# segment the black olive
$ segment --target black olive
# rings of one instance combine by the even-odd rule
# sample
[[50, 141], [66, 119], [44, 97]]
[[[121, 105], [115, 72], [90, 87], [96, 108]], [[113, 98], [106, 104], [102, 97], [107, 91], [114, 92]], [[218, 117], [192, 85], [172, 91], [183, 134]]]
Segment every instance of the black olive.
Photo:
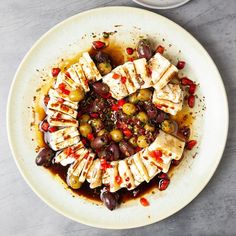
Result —
[[44, 166], [47, 167], [51, 165], [52, 160], [55, 155], [55, 152], [51, 149], [49, 147], [45, 147], [47, 148], [42, 149], [38, 154], [35, 161], [36, 161], [36, 164], [40, 166]]
[[146, 58], [148, 60], [152, 57], [153, 53], [152, 48], [150, 42], [146, 39], [142, 39], [144, 40], [140, 40], [137, 47], [137, 51], [139, 58]]
[[101, 96], [108, 94], [110, 89], [109, 88], [107, 84], [100, 82], [96, 82], [92, 84], [93, 90], [98, 94]]
[[95, 113], [103, 111], [105, 108], [105, 103], [103, 99], [95, 99], [92, 103], [90, 107], [89, 108], [89, 112], [91, 113]]
[[105, 63], [103, 62], [107, 63], [111, 63], [111, 61], [110, 57], [107, 53], [100, 51], [96, 54], [95, 59], [96, 63]]
[[129, 156], [133, 155], [135, 152], [135, 150], [132, 145], [127, 142], [122, 140], [119, 144], [120, 151], [126, 156], [128, 157]]
[[113, 210], [118, 206], [119, 198], [117, 195], [117, 193], [112, 193], [108, 191], [101, 191], [100, 198], [103, 202], [106, 207], [110, 210]]
[[108, 139], [107, 135], [101, 135], [103, 136], [99, 136], [94, 139], [91, 143], [91, 147], [94, 149], [99, 149], [106, 145], [108, 143]]
[[109, 159], [109, 161], [115, 161], [119, 159], [120, 155], [120, 153], [118, 145], [114, 143], [113, 143], [109, 145], [106, 150], [107, 150]]

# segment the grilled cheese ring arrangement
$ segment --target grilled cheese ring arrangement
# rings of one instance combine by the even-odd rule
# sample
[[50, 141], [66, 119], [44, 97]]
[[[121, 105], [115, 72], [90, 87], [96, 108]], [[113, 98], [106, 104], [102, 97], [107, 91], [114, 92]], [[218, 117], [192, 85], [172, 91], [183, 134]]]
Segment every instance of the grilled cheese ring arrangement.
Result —
[[[54, 86], [50, 88], [44, 100], [46, 117], [40, 124], [40, 128], [44, 134], [44, 138], [47, 145], [38, 155], [36, 159], [36, 164], [45, 166], [60, 165], [66, 169], [66, 181], [69, 187], [76, 189], [82, 188], [85, 183], [92, 189], [99, 188], [101, 192], [101, 199], [111, 211], [115, 208], [112, 199], [118, 202], [119, 189], [125, 188], [129, 191], [137, 189], [141, 185], [149, 182], [154, 178], [159, 178], [159, 189], [164, 190], [169, 184], [168, 172], [172, 163], [177, 163], [181, 160], [185, 148], [191, 149], [189, 142], [190, 128], [186, 126], [179, 127], [176, 121], [170, 119], [181, 111], [184, 105], [184, 86], [189, 86], [189, 96], [195, 96], [191, 92], [196, 85], [189, 79], [182, 80], [178, 78], [178, 68], [162, 55], [163, 52], [159, 50], [152, 52], [150, 47], [148, 52], [137, 47], [137, 58], [127, 61], [120, 65], [114, 66], [112, 62], [112, 58], [95, 45], [102, 45], [96, 41], [93, 45], [98, 53], [94, 56], [85, 51], [77, 62], [64, 71], [53, 67], [53, 75], [55, 79]], [[147, 45], [149, 41], [144, 41], [141, 45]]]

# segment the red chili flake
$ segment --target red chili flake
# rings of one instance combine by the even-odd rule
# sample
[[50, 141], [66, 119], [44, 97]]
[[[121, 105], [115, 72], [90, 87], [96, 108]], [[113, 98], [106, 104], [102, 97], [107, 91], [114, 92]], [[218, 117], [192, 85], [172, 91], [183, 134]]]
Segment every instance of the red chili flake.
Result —
[[99, 50], [105, 47], [106, 45], [104, 42], [100, 41], [93, 41], [92, 44], [94, 48], [94, 49]]
[[91, 141], [94, 139], [94, 135], [91, 133], [90, 132], [87, 136], [87, 139]]
[[47, 106], [50, 99], [51, 98], [47, 95], [45, 96], [44, 97], [44, 102], [45, 106]]
[[196, 84], [191, 84], [189, 88], [189, 92], [190, 94], [194, 94], [196, 90], [196, 86], [197, 88]]
[[71, 147], [67, 147], [69, 148], [66, 148], [65, 152], [66, 156], [70, 156], [73, 152], [73, 149]]
[[126, 79], [128, 79], [124, 76], [122, 76], [121, 79], [121, 83], [124, 84], [126, 83]]
[[150, 152], [151, 157], [155, 158], [158, 162], [163, 162], [163, 159], [161, 158], [162, 156], [162, 151], [160, 150], [155, 150]]
[[121, 107], [127, 102], [123, 99], [122, 99], [118, 101], [117, 105], [120, 107]]
[[119, 106], [117, 104], [113, 104], [111, 108], [113, 111], [118, 111], [119, 110]]
[[41, 129], [45, 132], [47, 132], [49, 127], [49, 123], [45, 120], [41, 123]]
[[48, 131], [52, 133], [53, 132], [57, 131], [57, 128], [55, 127], [50, 127], [49, 126]]
[[187, 77], [182, 77], [181, 80], [181, 84], [185, 86], [188, 85], [189, 85], [189, 86], [193, 84], [193, 81], [191, 80]]
[[119, 79], [120, 77], [120, 75], [116, 73], [114, 73], [112, 77], [114, 79]]
[[156, 52], [161, 53], [159, 54], [163, 54], [164, 53], [164, 49], [165, 49], [163, 46], [159, 45], [156, 50]]
[[178, 61], [177, 66], [176, 67], [180, 70], [184, 68], [186, 63], [184, 62], [186, 61]]
[[197, 141], [195, 140], [191, 140], [187, 142], [189, 143], [186, 144], [186, 148], [189, 150], [192, 150], [193, 148], [197, 143]]
[[160, 191], [161, 191], [165, 190], [168, 186], [170, 182], [170, 180], [168, 179], [161, 179], [159, 182], [159, 186], [158, 187]]
[[108, 168], [111, 168], [112, 167], [110, 163], [109, 163], [103, 158], [101, 159], [100, 160], [100, 169], [105, 170]]
[[71, 76], [69, 72], [65, 72], [65, 75], [70, 78], [71, 78]]
[[60, 68], [52, 68], [52, 71], [51, 72], [53, 77], [56, 77], [60, 72], [61, 71]]
[[111, 93], [106, 93], [108, 94], [101, 95], [102, 97], [106, 99], [111, 97]]
[[82, 138], [81, 141], [83, 144], [84, 146], [87, 142], [85, 138], [84, 138]]
[[193, 108], [195, 104], [195, 96], [194, 95], [190, 95], [188, 98], [188, 104], [190, 108]]
[[126, 129], [124, 130], [123, 131], [124, 135], [129, 138], [132, 136], [132, 133], [130, 129]]
[[140, 203], [145, 207], [149, 206], [150, 204], [148, 200], [146, 198], [142, 197], [141, 199], [140, 197]]
[[89, 115], [93, 118], [98, 118], [99, 116], [99, 114], [97, 113], [92, 113]]
[[132, 55], [134, 51], [134, 49], [130, 47], [128, 47], [127, 49], [126, 47], [126, 52], [128, 55]]
[[122, 182], [122, 178], [120, 176], [116, 176], [115, 179], [116, 183], [120, 185]]

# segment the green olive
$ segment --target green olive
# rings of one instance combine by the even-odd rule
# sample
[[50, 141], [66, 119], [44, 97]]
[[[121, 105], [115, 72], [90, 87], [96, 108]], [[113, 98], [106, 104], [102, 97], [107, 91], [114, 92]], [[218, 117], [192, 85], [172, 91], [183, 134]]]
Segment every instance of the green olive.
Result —
[[123, 138], [123, 134], [120, 130], [116, 129], [115, 129], [110, 132], [110, 133], [112, 140], [116, 142], [120, 142]]
[[90, 123], [92, 127], [95, 131], [96, 132], [100, 131], [104, 126], [102, 120], [98, 118], [99, 119], [93, 119], [88, 123]]
[[155, 131], [155, 127], [152, 125], [148, 124], [147, 123], [144, 127], [145, 130], [150, 132], [154, 132]]
[[90, 116], [87, 114], [83, 114], [80, 118], [80, 124], [85, 123], [86, 123], [90, 120]]
[[79, 181], [79, 177], [74, 175], [70, 175], [68, 178], [67, 182], [70, 187], [74, 189], [79, 189], [81, 187], [82, 183], [80, 182]]
[[129, 143], [133, 145], [131, 146], [137, 147], [137, 141], [136, 137], [133, 137], [129, 139]]
[[135, 104], [139, 101], [137, 97], [137, 93], [135, 93], [131, 95], [128, 97], [129, 102]]
[[138, 99], [138, 100], [142, 101], [146, 101], [151, 100], [152, 94], [152, 92], [148, 89], [141, 89], [138, 93], [137, 97]]
[[137, 140], [137, 144], [140, 148], [144, 148], [148, 146], [149, 144], [147, 140], [146, 136], [142, 135], [140, 136], [139, 136]]
[[107, 62], [102, 62], [98, 64], [98, 69], [101, 74], [101, 75], [105, 75], [111, 72], [112, 68], [111, 64]]
[[100, 130], [97, 134], [97, 136], [101, 136], [108, 133], [109, 132], [105, 129]]
[[88, 123], [84, 123], [80, 125], [79, 130], [81, 134], [83, 137], [87, 137], [89, 133], [92, 133], [92, 128]]
[[175, 131], [175, 127], [173, 123], [171, 121], [167, 120], [163, 121], [161, 124], [161, 128], [164, 132], [169, 133], [173, 133]]
[[77, 88], [76, 90], [72, 90], [69, 95], [69, 99], [73, 102], [79, 102], [83, 100], [85, 96], [84, 90], [81, 88]]
[[142, 111], [138, 113], [137, 116], [137, 117], [141, 122], [146, 123], [147, 123], [149, 118], [148, 119], [148, 115], [144, 112]]
[[122, 107], [123, 112], [128, 115], [132, 115], [136, 112], [136, 108], [134, 104], [130, 103], [125, 103]]

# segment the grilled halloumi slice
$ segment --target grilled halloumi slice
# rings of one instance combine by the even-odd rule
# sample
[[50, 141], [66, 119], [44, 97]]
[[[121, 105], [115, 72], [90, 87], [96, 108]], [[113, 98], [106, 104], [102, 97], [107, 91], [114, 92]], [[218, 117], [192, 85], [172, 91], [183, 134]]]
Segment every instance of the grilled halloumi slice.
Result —
[[50, 143], [50, 147], [55, 151], [57, 151], [65, 148], [76, 144], [80, 141], [80, 137], [78, 136], [74, 136], [76, 137], [72, 137], [65, 140], [59, 143], [52, 142]]
[[150, 176], [149, 178], [148, 172], [143, 162], [141, 157], [140, 152], [138, 152], [132, 156], [135, 164], [140, 173], [145, 181], [148, 182], [150, 181]]
[[119, 183], [117, 183], [117, 176], [119, 176], [118, 167], [119, 162], [117, 161], [110, 162], [112, 167], [107, 169], [109, 171], [110, 181], [109, 183], [110, 187], [110, 192], [114, 192], [118, 191], [121, 187]]
[[66, 127], [68, 128], [64, 128], [56, 131], [49, 134], [49, 142], [54, 142], [58, 143], [61, 142], [66, 139], [72, 137], [78, 136], [79, 134], [78, 129], [75, 127]]
[[136, 73], [139, 80], [139, 85], [140, 83], [141, 88], [148, 88], [153, 86], [152, 78], [151, 77], [147, 68], [147, 62], [145, 58], [141, 58], [141, 59], [134, 60], [134, 64]]
[[78, 108], [78, 104], [77, 102], [73, 102], [68, 100], [66, 100], [63, 98], [58, 96], [59, 94], [56, 90], [50, 89], [49, 93], [48, 93], [50, 97], [50, 100], [52, 100], [52, 102], [58, 102], [67, 106], [75, 110], [79, 109]]
[[134, 178], [131, 172], [127, 163], [127, 161], [125, 158], [124, 160], [120, 160], [118, 166], [118, 170], [120, 178], [121, 176], [122, 182], [120, 185], [120, 187], [125, 187], [129, 190], [134, 189], [136, 187], [134, 182]]
[[107, 84], [109, 86], [110, 90], [110, 91], [112, 95], [115, 99], [119, 100], [125, 97], [129, 94], [126, 88], [125, 83], [124, 85], [121, 81], [121, 78], [124, 73], [122, 66], [117, 66], [112, 72], [108, 74], [103, 77], [103, 82]]
[[[75, 158], [74, 153], [78, 150], [82, 148], [84, 148], [84, 146], [82, 142], [81, 141], [77, 143], [77, 144], [70, 147], [66, 148], [61, 152], [57, 155], [56, 154], [54, 161], [55, 159], [55, 163], [60, 163], [64, 166], [68, 164], [72, 164], [70, 163], [66, 163], [71, 161], [67, 161], [68, 158], [73, 159], [74, 162]], [[67, 149], [71, 149], [73, 150], [72, 154], [70, 150]]]
[[69, 127], [73, 126], [74, 127], [78, 127], [78, 121], [70, 116], [64, 114], [60, 112], [55, 111], [50, 109], [47, 109], [46, 113], [48, 116], [47, 115], [47, 120], [50, 126], [63, 127]]
[[53, 110], [58, 111], [67, 115], [72, 116], [70, 117], [76, 118], [77, 116], [77, 112], [74, 108], [73, 110], [69, 105], [68, 107], [68, 101], [59, 102], [57, 99], [51, 98], [50, 99], [48, 103], [47, 108]]
[[126, 81], [125, 84], [127, 89], [130, 95], [131, 94], [135, 92], [140, 88], [140, 83], [137, 79], [137, 76], [135, 68], [133, 62], [126, 62], [126, 63], [122, 65], [122, 67], [125, 72]]
[[161, 78], [161, 79], [154, 84], [154, 87], [157, 92], [159, 91], [165, 86], [175, 77], [176, 77], [177, 73], [178, 73], [178, 69], [173, 65], [171, 65]]
[[82, 55], [83, 57], [87, 62], [92, 69], [93, 72], [95, 76], [95, 80], [97, 81], [101, 79], [102, 79], [102, 77], [94, 62], [90, 56], [88, 52], [84, 52]]
[[[60, 98], [71, 103], [69, 104], [73, 104], [75, 107], [78, 107], [78, 103], [77, 102], [73, 102], [70, 100], [68, 95], [61, 93], [57, 90], [53, 89], [50, 89], [48, 93], [49, 97], [57, 98], [61, 99]], [[78, 108], [74, 108], [76, 109]]]
[[161, 91], [156, 92], [156, 96], [158, 99], [162, 99], [170, 101], [174, 103], [179, 103], [181, 100], [183, 91], [182, 90], [178, 84], [173, 84], [169, 83], [160, 90]]
[[54, 88], [58, 88], [60, 84], [65, 84], [70, 92], [72, 89], [76, 89], [78, 85], [74, 81], [63, 72], [60, 72], [57, 77], [56, 84], [55, 82]]
[[127, 163], [134, 178], [134, 183], [136, 187], [141, 184], [144, 180], [143, 176], [142, 176], [137, 167], [133, 159], [133, 156], [132, 156], [128, 158], [127, 159]]
[[[148, 148], [149, 151], [158, 150], [160, 150], [162, 153], [164, 155], [168, 157], [168, 156], [172, 159], [179, 160], [182, 156], [184, 150], [185, 144], [186, 143], [182, 141], [175, 137], [160, 130], [158, 135], [154, 141]], [[163, 156], [162, 160], [164, 158]]]
[[71, 67], [67, 69], [67, 73], [69, 74], [71, 79], [76, 83], [77, 87], [78, 88], [82, 87], [82, 85], [79, 77], [76, 71], [72, 65]]
[[81, 85], [85, 92], [88, 92], [90, 89], [88, 84], [88, 80], [85, 75], [80, 64], [78, 63], [76, 63], [72, 65], [72, 67], [75, 71], [77, 74], [80, 81]]
[[161, 99], [157, 98], [157, 92], [158, 91], [154, 90], [152, 101], [156, 106], [158, 109], [163, 110], [163, 111], [172, 115], [176, 115], [177, 113], [178, 112], [182, 110], [183, 102], [183, 92], [181, 95], [179, 103], [175, 103], [168, 100]]
[[91, 166], [95, 157], [95, 154], [91, 152], [90, 151], [88, 156], [89, 157], [87, 157], [83, 168], [79, 178], [79, 182], [83, 183], [86, 179], [87, 174], [89, 170], [89, 169]]
[[95, 159], [93, 163], [88, 171], [86, 178], [86, 179], [90, 184], [90, 188], [92, 189], [98, 187], [102, 185], [102, 171], [100, 167], [100, 161], [99, 159]]
[[157, 53], [149, 60], [148, 64], [149, 68], [151, 71], [151, 75], [152, 81], [154, 85], [158, 82], [167, 70], [171, 65], [171, 63], [164, 57], [159, 53]]

